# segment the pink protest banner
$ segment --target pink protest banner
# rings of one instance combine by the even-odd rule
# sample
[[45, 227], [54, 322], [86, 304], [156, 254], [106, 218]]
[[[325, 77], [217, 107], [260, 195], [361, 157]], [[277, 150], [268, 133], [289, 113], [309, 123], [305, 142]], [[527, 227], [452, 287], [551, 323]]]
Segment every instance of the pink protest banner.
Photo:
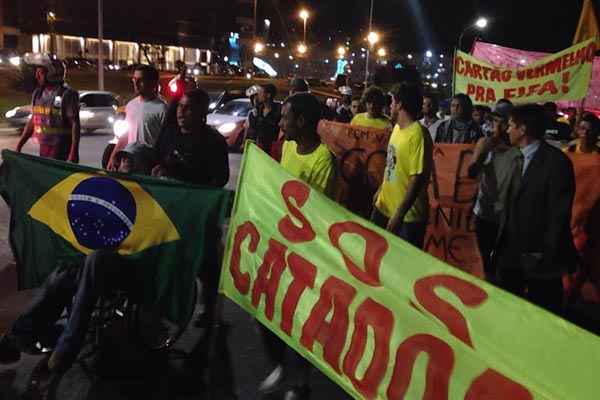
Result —
[[[537, 60], [549, 55], [549, 53], [538, 52], [521, 50], [478, 41], [474, 44], [472, 55], [477, 58], [488, 62], [494, 65], [513, 68], [525, 66]], [[593, 62], [591, 79], [588, 93], [585, 99], [585, 108], [592, 111], [600, 112], [600, 57], [595, 57]], [[564, 108], [569, 107], [579, 107], [580, 101], [564, 101], [558, 103], [560, 107]]]

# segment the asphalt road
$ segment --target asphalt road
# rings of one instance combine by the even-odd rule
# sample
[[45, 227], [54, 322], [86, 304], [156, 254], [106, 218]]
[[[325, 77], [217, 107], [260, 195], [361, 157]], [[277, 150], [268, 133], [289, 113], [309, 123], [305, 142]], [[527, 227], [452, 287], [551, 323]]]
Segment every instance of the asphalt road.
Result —
[[[134, 345], [120, 347], [115, 343], [114, 353], [107, 351], [99, 360], [100, 370], [90, 373], [84, 364], [77, 364], [50, 389], [48, 397], [61, 400], [106, 399], [230, 399], [276, 399], [283, 398], [281, 393], [275, 393], [266, 397], [258, 393], [258, 385], [271, 369], [263, 351], [262, 342], [254, 320], [246, 313], [230, 301], [224, 299], [223, 316], [229, 326], [218, 332], [218, 341], [214, 346], [215, 356], [205, 372], [184, 362], [204, 331], [190, 324], [184, 334], [169, 352], [155, 355], [136, 350]], [[0, 333], [6, 331], [14, 319], [26, 306], [32, 295], [32, 291], [16, 292], [16, 276], [8, 241], [9, 208], [0, 200]], [[24, 355], [19, 363], [0, 367], [0, 399], [5, 400], [38, 398], [38, 390], [31, 388], [31, 382], [35, 377], [35, 370], [45, 359], [39, 355]], [[108, 131], [82, 137], [80, 149], [81, 164], [99, 167], [102, 151], [111, 137]], [[317, 370], [311, 372], [312, 399], [344, 399], [349, 398], [344, 392]], [[241, 154], [230, 154], [231, 175], [227, 188], [235, 190], [241, 159]], [[18, 139], [17, 134], [0, 127], [0, 149], [13, 149]], [[38, 149], [30, 142], [23, 151], [34, 155]], [[212, 396], [208, 397], [206, 387], [211, 388]], [[202, 381], [208, 382], [208, 387], [202, 386]]]

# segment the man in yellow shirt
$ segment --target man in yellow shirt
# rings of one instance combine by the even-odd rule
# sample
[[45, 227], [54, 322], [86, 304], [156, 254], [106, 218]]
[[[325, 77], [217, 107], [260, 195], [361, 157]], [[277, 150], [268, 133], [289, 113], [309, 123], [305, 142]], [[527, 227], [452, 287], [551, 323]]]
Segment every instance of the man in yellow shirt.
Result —
[[282, 152], [281, 164], [283, 168], [315, 189], [330, 196], [332, 191], [334, 163], [333, 156], [326, 146], [322, 143], [317, 132], [317, 126], [321, 116], [321, 106], [316, 97], [308, 93], [298, 93], [288, 98], [283, 105], [280, 126], [285, 135], [285, 140]]
[[433, 163], [433, 144], [430, 136], [416, 119], [422, 107], [422, 96], [420, 88], [415, 84], [403, 83], [393, 88], [391, 93], [392, 97], [391, 111], [393, 119], [396, 123], [389, 142], [387, 154], [387, 161], [383, 181], [381, 186], [374, 198], [374, 209], [370, 220], [381, 227], [386, 229], [419, 248], [423, 248], [425, 234], [429, 211], [429, 203], [427, 190]]
[[[281, 166], [293, 175], [308, 184], [315, 190], [331, 196], [332, 192], [334, 175], [334, 157], [322, 142], [317, 132], [317, 127], [322, 114], [322, 106], [315, 96], [308, 93], [298, 93], [289, 97], [284, 103], [280, 122], [280, 127], [285, 136], [285, 140], [282, 151]], [[265, 394], [281, 389], [284, 378], [287, 382], [284, 399], [296, 399], [305, 398], [310, 391], [308, 384], [308, 380], [311, 370], [309, 365], [298, 355], [293, 352], [286, 357], [287, 345], [265, 327], [260, 325], [263, 341], [269, 358], [274, 367], [272, 371], [259, 386], [259, 391]]]
[[351, 125], [360, 126], [369, 128], [386, 129], [391, 129], [392, 125], [388, 117], [383, 114], [383, 109], [385, 105], [385, 95], [381, 89], [375, 86], [370, 86], [364, 93], [362, 99], [362, 103], [366, 105], [367, 112], [358, 114], [351, 120]]

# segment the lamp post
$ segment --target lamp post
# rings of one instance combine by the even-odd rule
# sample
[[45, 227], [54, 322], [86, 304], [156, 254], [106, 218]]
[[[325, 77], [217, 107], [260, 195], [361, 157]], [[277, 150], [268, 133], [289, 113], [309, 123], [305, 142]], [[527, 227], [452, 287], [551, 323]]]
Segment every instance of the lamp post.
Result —
[[299, 14], [300, 18], [303, 20], [304, 30], [303, 39], [303, 43], [306, 43], [307, 25], [307, 19], [309, 18], [309, 14], [307, 10], [303, 9], [302, 9]]
[[[368, 39], [370, 44], [371, 42], [371, 37], [376, 38], [375, 42], [378, 41], [378, 37], [379, 36], [375, 37], [376, 34], [372, 30], [373, 11], [374, 5], [374, 0], [371, 0], [370, 4], [369, 29]], [[370, 53], [370, 49], [368, 46], [367, 51], [366, 57], [365, 76], [365, 88], [368, 80], [369, 63]]]
[[365, 80], [365, 86], [366, 86], [368, 79], [369, 67], [370, 53], [370, 49], [378, 42], [380, 38], [378, 33], [373, 31], [370, 31], [367, 37], [367, 40], [369, 44], [369, 46], [367, 46], [366, 59]]
[[458, 44], [458, 50], [462, 50], [462, 41], [465, 33], [471, 29], [475, 29], [482, 30], [486, 28], [488, 24], [488, 20], [483, 17], [479, 17], [474, 23], [467, 26], [461, 33], [459, 37]]
[[104, 91], [104, 65], [103, 42], [103, 0], [98, 0], [98, 86], [100, 91]]

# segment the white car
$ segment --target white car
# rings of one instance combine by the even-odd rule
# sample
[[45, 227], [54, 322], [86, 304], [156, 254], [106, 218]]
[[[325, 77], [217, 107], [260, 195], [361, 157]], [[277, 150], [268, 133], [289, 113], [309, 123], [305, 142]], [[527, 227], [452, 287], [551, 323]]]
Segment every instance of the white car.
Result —
[[240, 149], [243, 143], [245, 134], [244, 123], [252, 107], [250, 100], [246, 98], [239, 98], [230, 101], [224, 104], [212, 113], [207, 115], [207, 124], [215, 128], [226, 140], [230, 149]]
[[[101, 91], [79, 91], [80, 101], [80, 119], [82, 132], [91, 132], [98, 129], [111, 129], [118, 106], [118, 101], [115, 95], [109, 92]], [[11, 125], [17, 127], [22, 127], [26, 125], [31, 116], [31, 105], [16, 107], [6, 112], [5, 117], [7, 122]]]

